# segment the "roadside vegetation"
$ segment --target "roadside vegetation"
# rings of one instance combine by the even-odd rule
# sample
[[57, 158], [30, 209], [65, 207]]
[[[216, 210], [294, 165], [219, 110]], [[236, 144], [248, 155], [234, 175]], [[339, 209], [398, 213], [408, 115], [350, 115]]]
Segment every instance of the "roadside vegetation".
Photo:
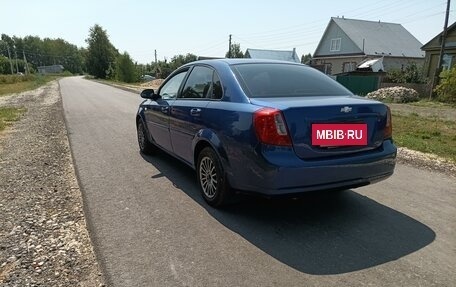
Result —
[[395, 142], [398, 146], [426, 153], [431, 153], [452, 161], [456, 163], [456, 67], [443, 71], [440, 75], [440, 84], [435, 88], [433, 100], [429, 100], [427, 95], [421, 95], [413, 89], [402, 87], [401, 84], [411, 83], [418, 84], [423, 84], [428, 81], [423, 77], [421, 68], [411, 64], [402, 71], [398, 70], [392, 70], [387, 73], [387, 81], [399, 84], [397, 86], [379, 89], [366, 95], [366, 97], [382, 101], [386, 103], [391, 107], [393, 114], [393, 133]]
[[32, 74], [27, 76], [23, 75], [0, 75], [0, 97], [7, 94], [23, 92], [23, 91], [32, 90], [37, 88], [51, 81], [68, 74], [56, 75], [40, 75]]
[[0, 132], [4, 130], [7, 126], [18, 120], [23, 113], [25, 113], [26, 109], [24, 108], [4, 107], [0, 107]]
[[440, 75], [440, 84], [436, 87], [435, 91], [437, 95], [439, 100], [443, 102], [450, 103], [456, 105], [456, 66], [451, 69], [447, 70], [444, 70]]
[[427, 153], [431, 153], [450, 160], [456, 163], [456, 118], [454, 121], [446, 120], [436, 117], [425, 117], [421, 116], [416, 113], [404, 114], [393, 113], [393, 131], [394, 139], [397, 145], [402, 147]]
[[442, 102], [429, 100], [425, 99], [423, 99], [417, 102], [409, 103], [413, 106], [421, 107], [438, 108], [456, 108], [456, 103], [453, 104], [449, 103]]

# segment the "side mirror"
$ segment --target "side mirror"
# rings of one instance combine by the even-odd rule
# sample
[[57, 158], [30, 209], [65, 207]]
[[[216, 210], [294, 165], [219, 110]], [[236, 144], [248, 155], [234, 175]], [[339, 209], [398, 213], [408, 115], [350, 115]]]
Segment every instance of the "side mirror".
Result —
[[146, 89], [144, 90], [140, 93], [140, 96], [145, 99], [152, 99], [156, 98], [157, 94], [156, 96], [153, 89]]

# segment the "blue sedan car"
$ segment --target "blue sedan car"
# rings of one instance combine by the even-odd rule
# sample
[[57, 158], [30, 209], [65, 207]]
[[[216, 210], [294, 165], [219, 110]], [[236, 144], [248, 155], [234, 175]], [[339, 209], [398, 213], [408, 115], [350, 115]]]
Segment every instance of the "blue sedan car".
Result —
[[279, 195], [293, 195], [307, 191], [326, 190], [340, 190], [358, 187], [380, 181], [392, 175], [395, 167], [396, 147], [393, 143], [391, 113], [387, 106], [379, 102], [356, 96], [338, 83], [322, 73], [305, 65], [278, 61], [243, 59], [219, 59], [192, 62], [177, 69], [167, 78], [156, 92], [151, 89], [144, 90], [140, 96], [145, 99], [140, 105], [136, 117], [137, 132], [140, 151], [149, 154], [161, 149], [195, 169], [203, 197], [212, 206], [224, 205], [234, 191], [257, 193], [270, 196]]

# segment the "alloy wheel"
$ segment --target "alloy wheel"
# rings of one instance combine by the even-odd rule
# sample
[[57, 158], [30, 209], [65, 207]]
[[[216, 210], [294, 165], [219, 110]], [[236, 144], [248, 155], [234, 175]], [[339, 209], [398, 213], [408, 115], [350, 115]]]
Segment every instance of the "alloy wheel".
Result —
[[145, 150], [145, 139], [144, 128], [142, 123], [139, 123], [138, 128], [138, 133], [137, 131], [138, 139], [138, 143], [141, 151]]
[[214, 163], [212, 159], [211, 158], [206, 156], [207, 157], [202, 158], [199, 169], [200, 181], [202, 189], [205, 195], [209, 198], [213, 198], [216, 196], [217, 190], [217, 171]]

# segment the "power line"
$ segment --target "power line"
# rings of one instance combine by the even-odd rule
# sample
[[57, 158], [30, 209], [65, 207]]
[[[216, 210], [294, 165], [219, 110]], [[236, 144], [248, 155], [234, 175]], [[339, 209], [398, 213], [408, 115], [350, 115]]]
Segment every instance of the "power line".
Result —
[[[384, 2], [378, 2], [375, 4], [371, 5], [365, 10], [359, 13], [352, 14], [354, 13], [352, 12], [361, 10], [366, 9], [367, 6], [356, 8], [345, 12], [341, 12], [340, 15], [344, 15], [348, 18], [354, 18], [358, 16], [379, 15], [384, 16], [386, 11], [392, 10], [396, 10], [400, 7], [405, 8], [416, 6], [416, 4], [424, 2], [428, 2], [428, 0], [420, 0], [422, 1], [404, 2], [399, 2], [395, 1], [391, 3], [384, 4]], [[327, 23], [328, 19], [323, 19], [315, 21], [303, 23], [296, 25], [279, 28], [274, 29], [261, 32], [257, 32], [248, 34], [239, 34], [240, 36], [245, 37], [267, 37], [277, 35], [292, 34], [301, 32], [304, 28], [306, 32], [310, 28], [317, 27], [321, 27], [321, 23]]]
[[[306, 23], [280, 28], [260, 32], [236, 34], [234, 36], [242, 41], [254, 46], [278, 46], [277, 44], [282, 43], [281, 47], [285, 47], [284, 42], [299, 42], [303, 39], [323, 33], [325, 26], [321, 25], [321, 22], [326, 22], [327, 20], [316, 21], [312, 21], [310, 25]], [[364, 19], [368, 16], [379, 18], [384, 21], [389, 19], [385, 17], [389, 11], [402, 10], [407, 10], [411, 7], [424, 2], [429, 3], [427, 0], [420, 0], [422, 1], [402, 2], [395, 1], [386, 3], [382, 2], [378, 2], [378, 4], [356, 8], [346, 13], [340, 13], [348, 18], [355, 18], [362, 15]], [[414, 16], [429, 10], [429, 9], [414, 12], [405, 16], [405, 19], [409, 19], [413, 22]], [[287, 47], [294, 46], [294, 47], [317, 43], [319, 41], [314, 41], [304, 44], [293, 44], [287, 45]], [[435, 3], [431, 9], [435, 10]], [[352, 13], [356, 11], [359, 13]]]
[[211, 46], [210, 46], [197, 50], [199, 52], [204, 52], [212, 50], [215, 48], [222, 47], [220, 46], [224, 46], [226, 45], [226, 41], [225, 39], [222, 41], [220, 41], [215, 44], [214, 44]]
[[[445, 12], [438, 12], [436, 13], [428, 14], [424, 15], [421, 17], [416, 19], [404, 22], [401, 24], [407, 24], [419, 21], [422, 21], [422, 17], [429, 18], [432, 17], [445, 14]], [[451, 11], [453, 11], [452, 9]]]

